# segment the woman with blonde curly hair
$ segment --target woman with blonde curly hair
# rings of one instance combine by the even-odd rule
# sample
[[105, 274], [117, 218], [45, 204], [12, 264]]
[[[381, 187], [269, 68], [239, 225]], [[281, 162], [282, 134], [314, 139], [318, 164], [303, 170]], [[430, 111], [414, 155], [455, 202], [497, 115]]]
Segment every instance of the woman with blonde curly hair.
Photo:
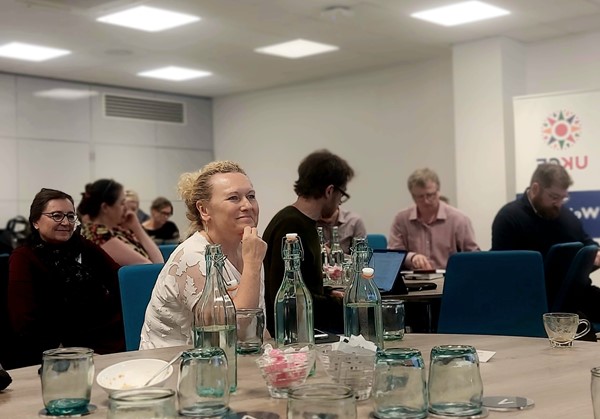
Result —
[[144, 324], [142, 328], [140, 349], [193, 344], [192, 326], [194, 305], [198, 302], [204, 286], [206, 272], [205, 249], [208, 244], [220, 244], [226, 257], [224, 276], [228, 291], [237, 308], [264, 308], [264, 275], [262, 264], [267, 246], [257, 233], [259, 209], [252, 183], [239, 165], [230, 161], [216, 161], [208, 164], [199, 171], [181, 175], [178, 188], [187, 209], [186, 216], [190, 222], [189, 237], [175, 249], [159, 275], [146, 311]]

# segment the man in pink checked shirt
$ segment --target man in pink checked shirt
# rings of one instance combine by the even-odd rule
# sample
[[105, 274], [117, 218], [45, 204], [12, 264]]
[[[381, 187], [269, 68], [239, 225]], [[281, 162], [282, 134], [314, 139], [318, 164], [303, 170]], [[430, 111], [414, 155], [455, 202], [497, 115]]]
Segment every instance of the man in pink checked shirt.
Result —
[[436, 173], [428, 168], [415, 170], [408, 178], [408, 188], [415, 203], [416, 204], [399, 212], [395, 217], [390, 230], [388, 248], [405, 250], [409, 252], [404, 266], [408, 269], [444, 269], [450, 256], [457, 252], [481, 250], [475, 241], [474, 232], [469, 218], [459, 210], [445, 203], [440, 201], [440, 182]]

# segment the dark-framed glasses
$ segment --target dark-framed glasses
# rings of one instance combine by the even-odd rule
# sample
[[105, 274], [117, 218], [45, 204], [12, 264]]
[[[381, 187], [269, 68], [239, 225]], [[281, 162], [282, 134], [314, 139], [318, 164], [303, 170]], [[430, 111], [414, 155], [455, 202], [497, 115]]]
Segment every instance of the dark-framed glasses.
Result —
[[340, 204], [342, 204], [346, 202], [350, 199], [350, 195], [345, 191], [339, 187], [335, 186], [335, 189], [339, 191], [340, 192], [342, 196], [340, 200]]
[[548, 196], [552, 202], [559, 203], [566, 203], [569, 199], [570, 198], [568, 194], [561, 194], [553, 192], [546, 190]]
[[65, 212], [61, 212], [55, 211], [57, 212], [46, 213], [42, 213], [42, 215], [44, 215], [50, 218], [54, 221], [58, 223], [60, 223], [66, 218], [69, 223], [74, 224], [77, 220], [77, 215], [73, 212], [63, 213]]
[[168, 218], [172, 216], [173, 214], [172, 212], [168, 211], [159, 211], [159, 215], [160, 214]]

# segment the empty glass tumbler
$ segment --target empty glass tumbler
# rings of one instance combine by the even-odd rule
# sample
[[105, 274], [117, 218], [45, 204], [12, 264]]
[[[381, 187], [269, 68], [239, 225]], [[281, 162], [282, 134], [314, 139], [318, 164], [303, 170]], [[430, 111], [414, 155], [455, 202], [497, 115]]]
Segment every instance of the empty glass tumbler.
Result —
[[175, 393], [173, 390], [160, 388], [145, 388], [141, 389], [137, 389], [117, 391], [110, 394], [109, 399], [109, 406], [107, 419], [135, 419], [142, 418], [165, 419], [174, 419], [179, 417], [176, 410]]
[[382, 419], [399, 418], [407, 418], [416, 419], [428, 417], [427, 389], [426, 384], [425, 365], [420, 351], [412, 348], [394, 348], [378, 352], [376, 362], [372, 395], [375, 412], [375, 416]]
[[444, 346], [435, 346], [431, 351], [431, 357], [429, 373], [429, 384], [428, 388], [429, 410], [435, 414], [450, 416], [465, 416], [479, 414], [482, 410], [482, 403], [483, 385], [480, 374], [478, 356], [474, 347], [463, 345], [446, 345]]
[[591, 369], [591, 395], [593, 407], [594, 415], [594, 419], [600, 419], [600, 367], [596, 367]]
[[259, 308], [236, 309], [237, 331], [237, 353], [243, 355], [260, 353], [263, 342], [263, 337], [265, 321], [263, 309]]
[[228, 365], [225, 353], [221, 348], [215, 347], [199, 348], [183, 352], [181, 361], [177, 388], [180, 414], [184, 416], [221, 416], [229, 410], [230, 387], [228, 377]]
[[388, 300], [384, 299], [381, 306], [382, 312], [383, 332], [384, 340], [387, 341], [401, 340], [404, 336], [405, 318], [404, 302], [401, 300]]
[[316, 383], [318, 384], [304, 384], [291, 389], [288, 394], [287, 419], [357, 419], [356, 402], [351, 387], [334, 384]]
[[67, 347], [44, 351], [42, 357], [41, 381], [43, 402], [49, 415], [77, 415], [87, 413], [90, 400], [94, 375], [93, 350], [88, 348], [74, 347]]

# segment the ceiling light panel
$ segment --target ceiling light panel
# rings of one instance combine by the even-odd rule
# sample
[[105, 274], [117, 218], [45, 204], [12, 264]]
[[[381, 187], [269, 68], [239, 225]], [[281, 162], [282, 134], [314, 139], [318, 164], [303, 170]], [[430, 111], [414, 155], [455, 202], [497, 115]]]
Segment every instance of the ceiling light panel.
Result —
[[212, 73], [205, 71], [184, 68], [180, 67], [172, 66], [161, 68], [138, 73], [138, 76], [155, 78], [173, 81], [183, 81], [212, 75]]
[[255, 49], [255, 52], [265, 54], [278, 56], [292, 59], [296, 59], [323, 53], [331, 52], [339, 50], [339, 47], [310, 41], [302, 39], [299, 39], [287, 42]]
[[411, 17], [427, 21], [444, 26], [454, 26], [473, 22], [502, 16], [510, 14], [509, 10], [502, 9], [480, 1], [467, 1], [447, 6], [423, 11], [412, 14]]
[[153, 32], [157, 32], [184, 25], [201, 20], [201, 17], [145, 6], [140, 6], [98, 18], [97, 21], [144, 31]]
[[72, 53], [67, 50], [53, 48], [36, 45], [17, 42], [14, 42], [6, 44], [0, 46], [0, 57], [16, 59], [39, 62], [59, 57], [65, 55]]

